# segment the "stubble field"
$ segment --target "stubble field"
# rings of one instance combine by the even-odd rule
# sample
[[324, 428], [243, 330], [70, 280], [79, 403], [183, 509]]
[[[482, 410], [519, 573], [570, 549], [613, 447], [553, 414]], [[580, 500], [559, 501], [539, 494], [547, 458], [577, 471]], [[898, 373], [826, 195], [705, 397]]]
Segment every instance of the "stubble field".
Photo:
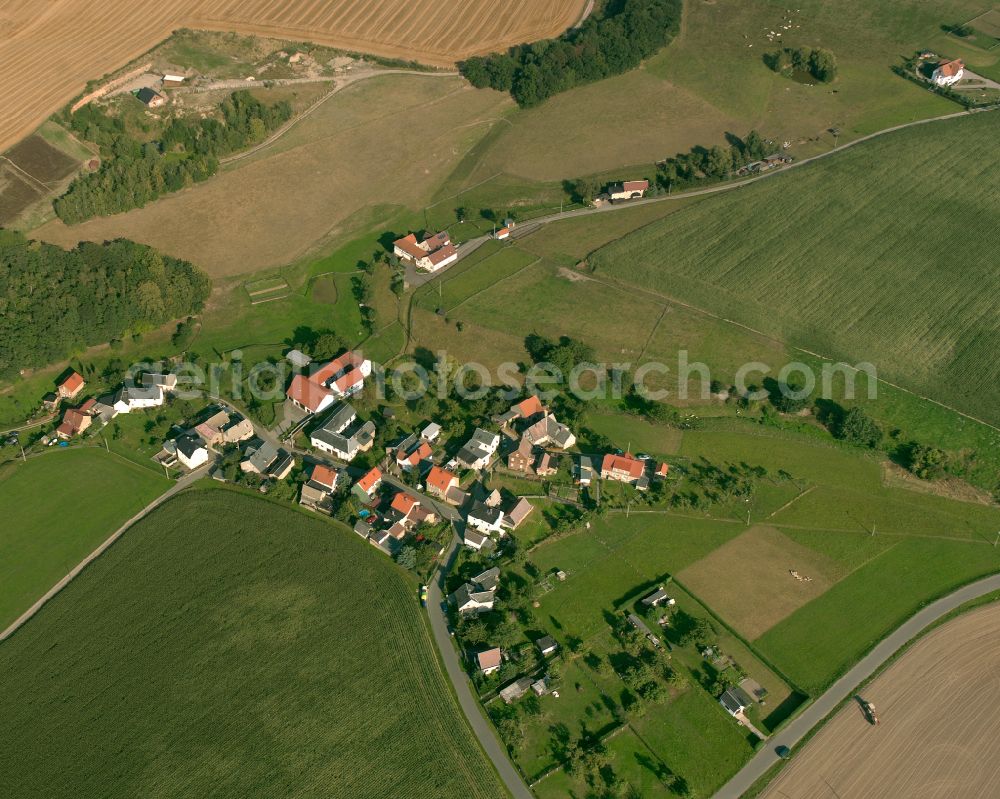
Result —
[[948, 623], [922, 640], [863, 691], [864, 698], [874, 703], [881, 723], [873, 728], [864, 719], [858, 705], [851, 701], [832, 719], [763, 794], [766, 799], [800, 799], [829, 796], [851, 797], [855, 799], [887, 799], [904, 796], [914, 799], [942, 799], [953, 797], [996, 796], [1000, 791], [1000, 764], [995, 755], [1000, 723], [994, 709], [1000, 698], [1000, 667], [995, 656], [995, 643], [1000, 635], [1000, 605], [994, 604]]
[[171, 5], [144, 0], [117, 0], [97, 6], [86, 0], [12, 0], [0, 14], [0, 106], [5, 110], [0, 125], [0, 152], [36, 127], [45, 117], [82, 90], [87, 81], [106, 74], [144, 53], [179, 27], [204, 28], [308, 40], [337, 47], [445, 67], [472, 54], [492, 51], [522, 42], [555, 35], [576, 22], [584, 6], [582, 0], [411, 0], [337, 0], [322, 3], [306, 0], [185, 0]]

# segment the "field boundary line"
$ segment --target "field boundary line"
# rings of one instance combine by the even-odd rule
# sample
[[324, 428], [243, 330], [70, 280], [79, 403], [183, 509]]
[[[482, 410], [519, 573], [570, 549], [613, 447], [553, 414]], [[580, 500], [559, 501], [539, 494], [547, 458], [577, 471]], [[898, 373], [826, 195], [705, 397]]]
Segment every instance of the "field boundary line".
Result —
[[88, 555], [4, 630], [0, 634], [0, 642], [7, 640], [42, 609], [44, 605], [64, 588], [90, 564], [106, 551], [134, 525], [154, 510], [207, 474], [208, 467], [204, 466], [179, 480], [166, 491], [149, 503], [124, 523]]
[[0, 159], [7, 162], [14, 170], [22, 175], [36, 187], [41, 187], [41, 190], [45, 193], [51, 192], [51, 188], [33, 176], [22, 168], [7, 156], [3, 154]]
[[994, 574], [971, 582], [925, 605], [882, 638], [852, 667], [845, 672], [782, 729], [771, 737], [771, 745], [759, 750], [749, 762], [714, 795], [713, 799], [738, 799], [781, 760], [776, 750], [782, 747], [792, 749], [815, 729], [848, 697], [853, 693], [884, 665], [939, 621], [968, 602], [1000, 590], [1000, 574]]
[[785, 510], [802, 498], [816, 489], [817, 485], [813, 484], [802, 491], [793, 498], [764, 518], [770, 520], [779, 513]]
[[494, 288], [502, 282], [514, 277], [540, 262], [543, 259], [539, 256], [533, 261], [520, 268], [514, 272], [508, 275], [502, 276], [491, 284], [467, 296], [455, 305], [447, 309], [449, 313], [484, 292]]

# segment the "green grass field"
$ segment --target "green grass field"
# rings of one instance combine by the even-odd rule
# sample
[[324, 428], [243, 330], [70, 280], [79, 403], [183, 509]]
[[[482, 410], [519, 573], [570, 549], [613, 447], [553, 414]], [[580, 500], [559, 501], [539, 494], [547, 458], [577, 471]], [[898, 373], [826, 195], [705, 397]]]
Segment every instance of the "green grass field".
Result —
[[9, 797], [143, 796], [436, 797], [500, 797], [506, 794], [465, 722], [440, 667], [416, 598], [416, 587], [381, 556], [343, 527], [220, 488], [185, 493], [140, 523], [0, 649], [6, 689], [0, 701], [3, 717], [0, 792]]
[[98, 449], [56, 449], [22, 462], [13, 462], [0, 469], [0, 517], [3, 521], [0, 537], [0, 629], [4, 628], [40, 597], [136, 512], [170, 486], [164, 477]]
[[1000, 319], [995, 312], [1000, 290], [994, 269], [998, 209], [978, 200], [1000, 179], [1000, 171], [992, 154], [1000, 126], [1000, 115], [988, 113], [902, 131], [862, 145], [824, 161], [698, 205], [653, 224], [598, 251], [589, 259], [597, 274], [663, 292], [831, 357], [874, 362], [882, 376], [998, 422], [1000, 371], [992, 355], [1000, 344]]

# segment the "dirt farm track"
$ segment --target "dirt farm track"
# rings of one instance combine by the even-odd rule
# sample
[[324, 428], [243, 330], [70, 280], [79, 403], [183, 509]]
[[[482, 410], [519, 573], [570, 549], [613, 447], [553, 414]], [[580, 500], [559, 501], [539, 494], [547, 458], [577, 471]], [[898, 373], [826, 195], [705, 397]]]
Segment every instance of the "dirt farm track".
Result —
[[554, 35], [575, 24], [583, 10], [585, 0], [179, 0], [167, 3], [149, 0], [4, 0], [0, 9], [0, 152], [8, 148], [82, 90], [87, 81], [103, 76], [142, 54], [178, 28], [210, 29], [312, 41], [331, 46], [445, 67], [467, 56]]
[[763, 794], [764, 799], [969, 799], [1000, 796], [1000, 717], [995, 710], [1000, 702], [1000, 660], [996, 656], [996, 645], [1000, 638], [1000, 602], [946, 623], [923, 638], [864, 690], [863, 697], [874, 703], [881, 723], [876, 728], [866, 723], [856, 702], [846, 706], [815, 736]]

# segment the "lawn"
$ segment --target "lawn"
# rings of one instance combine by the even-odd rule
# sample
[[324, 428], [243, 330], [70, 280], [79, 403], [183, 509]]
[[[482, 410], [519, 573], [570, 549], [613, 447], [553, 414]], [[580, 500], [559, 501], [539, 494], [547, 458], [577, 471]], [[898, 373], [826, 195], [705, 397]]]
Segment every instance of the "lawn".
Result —
[[17, 461], [0, 468], [0, 517], [4, 520], [0, 543], [0, 629], [4, 628], [65, 575], [131, 516], [170, 486], [165, 478], [97, 448], [63, 450], [56, 448], [23, 462]]
[[978, 577], [1000, 570], [1000, 552], [986, 543], [966, 543], [932, 539], [907, 538], [900, 541], [859, 568], [824, 594], [769, 630], [754, 645], [802, 688], [814, 694], [819, 693], [889, 632], [930, 600]]
[[[993, 267], [1000, 210], [980, 200], [990, 192], [1000, 176], [992, 151], [1000, 128], [1000, 115], [987, 113], [893, 133], [813, 165], [701, 203], [648, 226], [598, 251], [589, 260], [597, 274], [665, 293], [832, 358], [875, 363], [881, 376], [996, 422], [1000, 369], [992, 355], [1000, 344], [1000, 322], [995, 312], [1000, 290]], [[942, 213], [955, 223], [938, 225]]]
[[[486, 756], [478, 749], [446, 681], [419, 610], [414, 584], [344, 527], [221, 488], [185, 493], [141, 522], [0, 649], [7, 689], [0, 700], [3, 718], [0, 792], [9, 797], [141, 796], [438, 797], [500, 797], [506, 795]], [[49, 745], [56, 730], [61, 745]]]

